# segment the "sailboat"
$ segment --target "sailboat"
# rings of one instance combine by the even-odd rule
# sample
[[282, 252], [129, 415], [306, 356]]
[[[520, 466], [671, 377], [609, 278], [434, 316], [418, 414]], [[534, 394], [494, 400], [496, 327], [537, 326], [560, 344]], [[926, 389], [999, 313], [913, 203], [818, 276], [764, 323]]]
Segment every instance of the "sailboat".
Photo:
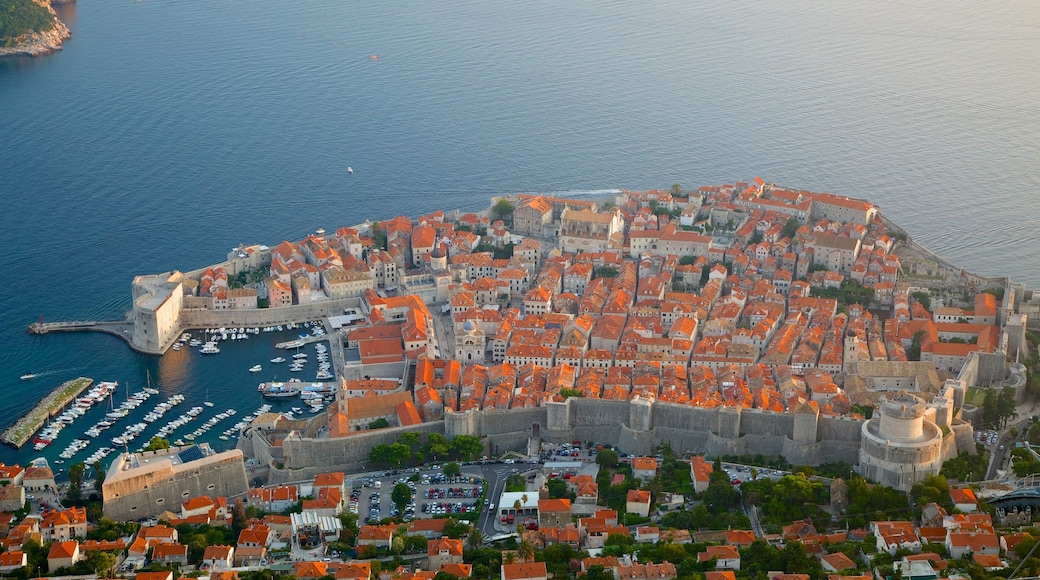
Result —
[[207, 391], [206, 400], [202, 403], [207, 407], [213, 407], [214, 403], [210, 401], [209, 402], [208, 388]]
[[146, 370], [146, 386], [144, 389], [145, 392], [151, 395], [155, 395], [159, 394], [159, 390], [152, 387], [150, 379], [150, 370]]

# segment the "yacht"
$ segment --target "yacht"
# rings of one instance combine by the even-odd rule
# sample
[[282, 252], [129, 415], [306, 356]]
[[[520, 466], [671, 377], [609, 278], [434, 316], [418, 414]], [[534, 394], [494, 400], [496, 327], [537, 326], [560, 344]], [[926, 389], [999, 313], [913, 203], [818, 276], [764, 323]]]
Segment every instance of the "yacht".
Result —
[[199, 352], [203, 354], [219, 354], [220, 350], [214, 342], [209, 342], [202, 347]]
[[285, 362], [286, 359], [283, 357], [277, 357], [270, 360], [271, 363], [280, 363]]
[[259, 364], [253, 365], [255, 366], [250, 367], [249, 372], [251, 372], [256, 373], [261, 371], [263, 367]]
[[27, 373], [27, 374], [20, 376], [21, 380], [30, 380], [36, 377], [37, 376], [33, 373]]

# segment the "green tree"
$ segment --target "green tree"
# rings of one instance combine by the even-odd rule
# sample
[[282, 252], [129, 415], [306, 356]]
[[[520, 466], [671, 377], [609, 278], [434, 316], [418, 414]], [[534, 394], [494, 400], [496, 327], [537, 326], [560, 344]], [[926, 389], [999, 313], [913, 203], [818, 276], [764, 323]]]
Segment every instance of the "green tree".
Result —
[[97, 550], [87, 552], [85, 557], [86, 567], [91, 571], [97, 574], [102, 578], [110, 578], [117, 561], [116, 555], [114, 553]]
[[484, 446], [479, 437], [470, 435], [456, 435], [451, 442], [451, 449], [456, 455], [465, 461], [471, 461], [481, 456], [484, 450]]
[[501, 219], [512, 216], [515, 208], [513, 202], [506, 198], [499, 198], [491, 208], [496, 218]]
[[385, 428], [389, 427], [389, 421], [385, 418], [381, 417], [369, 423], [368, 428], [371, 430]]
[[473, 528], [467, 536], [466, 544], [471, 550], [475, 550], [481, 547], [484, 541], [484, 537], [479, 528]]
[[104, 481], [106, 476], [106, 472], [101, 461], [96, 461], [93, 466], [95, 475], [94, 483], [93, 486], [96, 492], [100, 494], [102, 491]]
[[613, 267], [607, 266], [601, 266], [595, 270], [593, 276], [594, 278], [601, 277], [617, 277], [619, 273], [618, 269]]
[[449, 454], [451, 449], [447, 438], [442, 433], [433, 433], [428, 436], [426, 445], [423, 446], [423, 455], [433, 460], [437, 460]]
[[604, 449], [597, 452], [596, 463], [602, 467], [609, 468], [613, 468], [617, 466], [619, 461], [619, 458], [617, 453], [611, 449]]
[[397, 507], [400, 512], [404, 511], [407, 505], [412, 499], [413, 493], [410, 487], [404, 483], [399, 483], [394, 486], [391, 495], [391, 499]]
[[606, 571], [603, 566], [597, 564], [589, 567], [586, 571], [584, 578], [586, 580], [614, 580], [614, 577], [612, 573]]
[[797, 218], [791, 217], [785, 224], [782, 231], [781, 236], [789, 238], [794, 239], [798, 228], [801, 226]]
[[561, 388], [558, 392], [559, 395], [565, 399], [571, 397], [584, 397], [585, 395], [583, 391], [579, 389], [567, 388]]
[[534, 560], [535, 556], [535, 548], [528, 540], [524, 539], [518, 544], [516, 553], [519, 561], [524, 562], [530, 562]]
[[949, 494], [949, 486], [945, 477], [941, 475], [929, 475], [920, 482], [913, 485], [910, 492], [911, 496], [917, 506], [922, 506], [928, 503], [933, 502], [944, 505], [950, 504], [951, 500]]
[[461, 474], [461, 468], [459, 463], [452, 461], [445, 464], [442, 471], [445, 476], [450, 477], [459, 477]]
[[169, 449], [171, 445], [169, 440], [156, 436], [152, 437], [143, 449], [145, 451], [149, 451], [164, 450]]

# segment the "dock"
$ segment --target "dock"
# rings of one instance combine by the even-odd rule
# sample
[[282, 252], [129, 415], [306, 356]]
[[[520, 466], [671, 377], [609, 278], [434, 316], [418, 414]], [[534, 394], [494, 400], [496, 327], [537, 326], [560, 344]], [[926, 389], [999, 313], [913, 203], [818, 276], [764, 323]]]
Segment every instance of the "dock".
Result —
[[0, 436], [0, 441], [17, 448], [24, 446], [30, 439], [44, 424], [48, 419], [57, 414], [71, 401], [94, 383], [93, 379], [81, 377], [63, 383], [40, 401], [32, 410], [20, 419]]

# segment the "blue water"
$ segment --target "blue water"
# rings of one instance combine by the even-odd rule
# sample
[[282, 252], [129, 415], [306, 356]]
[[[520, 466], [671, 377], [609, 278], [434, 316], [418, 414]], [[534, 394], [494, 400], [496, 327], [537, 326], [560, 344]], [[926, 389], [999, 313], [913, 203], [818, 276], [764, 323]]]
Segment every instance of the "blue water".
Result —
[[[1040, 261], [1034, 249], [1040, 218], [1035, 202], [1040, 194], [1040, 12], [1027, 0], [1000, 3], [770, 0], [637, 2], [335, 1], [84, 0], [60, 12], [74, 33], [62, 52], [42, 58], [0, 60], [0, 236], [9, 277], [0, 299], [0, 382], [5, 389], [0, 427], [11, 423], [61, 380], [81, 375], [145, 385], [146, 370], [166, 394], [185, 391], [190, 403], [233, 401], [245, 412], [259, 404], [248, 367], [271, 357], [257, 338], [204, 361], [183, 352], [160, 358], [135, 355], [115, 338], [99, 335], [27, 336], [24, 329], [33, 320], [116, 317], [129, 307], [129, 284], [134, 274], [193, 268], [220, 260], [238, 242], [274, 244], [315, 230], [439, 208], [481, 209], [492, 194], [705, 185], [760, 176], [783, 185], [869, 198], [926, 245], [972, 270], [1040, 285]], [[3, 448], [0, 461], [25, 461], [35, 455]], [[79, 425], [63, 433], [50, 458], [81, 429]], [[17, 378], [30, 370], [43, 375], [30, 383]]]

